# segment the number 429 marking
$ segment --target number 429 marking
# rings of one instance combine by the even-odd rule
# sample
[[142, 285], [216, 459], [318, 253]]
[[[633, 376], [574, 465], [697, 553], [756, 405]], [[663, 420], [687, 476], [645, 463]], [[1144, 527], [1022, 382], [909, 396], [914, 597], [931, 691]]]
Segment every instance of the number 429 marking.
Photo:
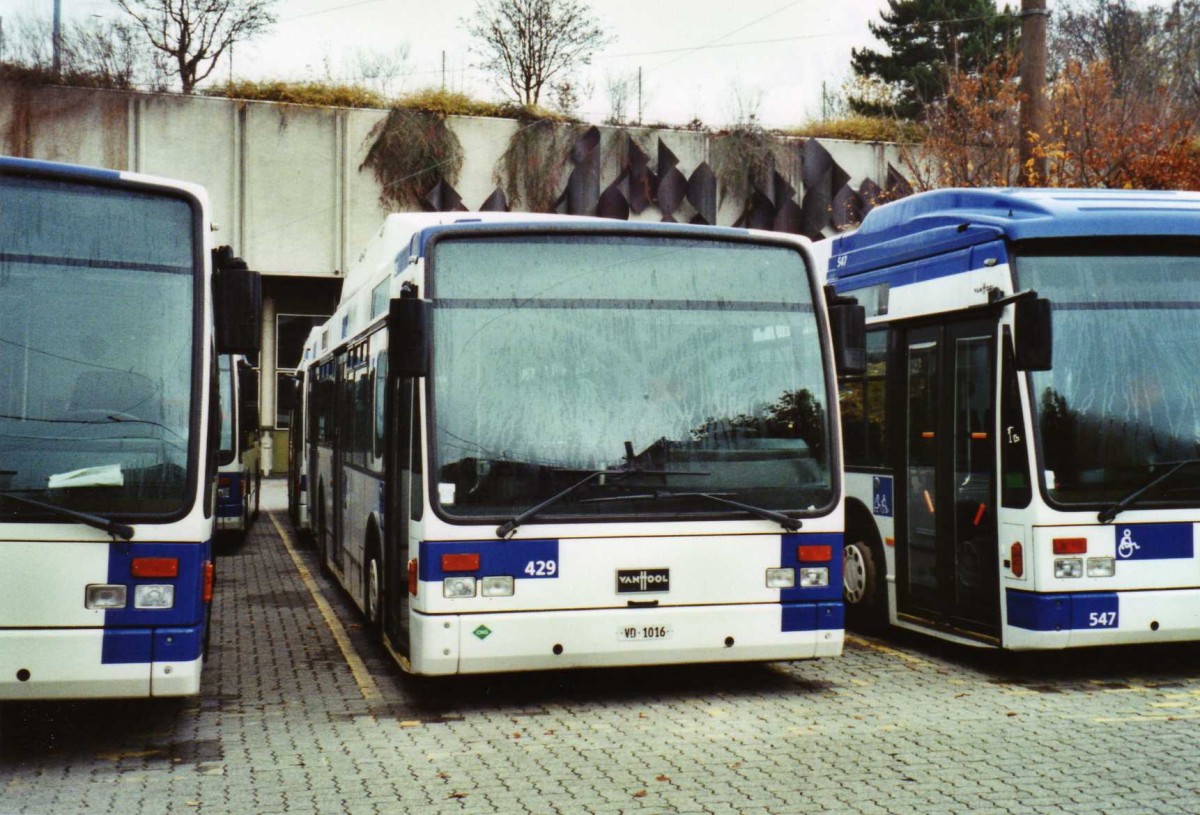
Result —
[[1115, 626], [1117, 621], [1117, 612], [1113, 611], [1106, 612], [1089, 612], [1089, 627], [1099, 627], [1106, 628]]
[[557, 565], [555, 560], [530, 560], [523, 569], [524, 574], [533, 577], [551, 577], [555, 575], [557, 570]]

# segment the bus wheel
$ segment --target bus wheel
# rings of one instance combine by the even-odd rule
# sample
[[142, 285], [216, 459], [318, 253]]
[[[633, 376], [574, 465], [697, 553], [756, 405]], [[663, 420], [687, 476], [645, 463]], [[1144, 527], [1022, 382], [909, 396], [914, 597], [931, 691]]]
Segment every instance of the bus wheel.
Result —
[[883, 627], [886, 621], [885, 591], [882, 561], [866, 542], [855, 540], [844, 545], [843, 583], [847, 622], [855, 627], [866, 630], [875, 630]]
[[382, 615], [382, 572], [379, 558], [375, 550], [368, 555], [366, 566], [364, 573], [364, 612], [368, 630], [374, 633], [381, 631]]
[[324, 496], [322, 491], [316, 510], [317, 516], [315, 527], [318, 559], [320, 573], [325, 576], [330, 576], [331, 572], [327, 558], [327, 539], [326, 516], [324, 505]]

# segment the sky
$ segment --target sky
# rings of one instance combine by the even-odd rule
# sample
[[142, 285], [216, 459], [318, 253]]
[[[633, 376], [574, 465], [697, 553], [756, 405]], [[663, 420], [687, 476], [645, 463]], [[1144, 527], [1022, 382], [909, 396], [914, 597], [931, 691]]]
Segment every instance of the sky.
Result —
[[[594, 0], [590, 4], [603, 27], [615, 37], [579, 75], [581, 117], [601, 122], [612, 113], [612, 85], [625, 80], [631, 92], [625, 115], [637, 117], [636, 76], [641, 71], [641, 121], [681, 126], [695, 119], [715, 128], [745, 120], [750, 113], [767, 128], [786, 128], [821, 118], [822, 85], [835, 95], [848, 76], [851, 47], [879, 46], [867, 29], [868, 20], [878, 21], [883, 0]], [[234, 49], [231, 72], [234, 79], [338, 80], [352, 77], [355, 51], [395, 52], [407, 48], [406, 71], [392, 90], [400, 93], [441, 86], [482, 99], [501, 100], [493, 80], [478, 68], [464, 21], [476, 9], [476, 0], [279, 0], [275, 8], [278, 21], [271, 29]], [[110, 0], [61, 0], [64, 21], [120, 15]], [[6, 33], [17, 15], [51, 17], [53, 0], [0, 0]], [[229, 78], [230, 64], [225, 60], [211, 78]]]

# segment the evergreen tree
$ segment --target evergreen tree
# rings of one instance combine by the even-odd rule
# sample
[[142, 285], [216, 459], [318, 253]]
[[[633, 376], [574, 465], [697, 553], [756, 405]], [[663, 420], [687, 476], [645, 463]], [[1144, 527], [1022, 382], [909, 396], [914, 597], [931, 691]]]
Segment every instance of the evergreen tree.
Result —
[[890, 91], [881, 102], [879, 93], [851, 96], [849, 102], [853, 112], [869, 115], [894, 115], [908, 119], [921, 119], [925, 106], [944, 97], [951, 71], [971, 73], [981, 70], [998, 56], [1015, 52], [1019, 34], [1019, 18], [1006, 6], [998, 13], [992, 0], [888, 0], [888, 8], [881, 12], [882, 23], [869, 23], [870, 32], [887, 47], [882, 52], [866, 48], [852, 50], [852, 67], [855, 75], [868, 83], [882, 84]]

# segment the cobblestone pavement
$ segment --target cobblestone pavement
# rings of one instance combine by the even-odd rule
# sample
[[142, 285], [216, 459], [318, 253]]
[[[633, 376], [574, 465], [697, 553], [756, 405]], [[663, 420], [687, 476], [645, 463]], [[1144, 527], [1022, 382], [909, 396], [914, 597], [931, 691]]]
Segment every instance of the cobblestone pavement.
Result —
[[[0, 813], [363, 813], [920, 813], [1198, 813], [1200, 803], [1200, 649], [1184, 646], [1039, 656], [980, 653], [915, 637], [852, 638], [842, 658], [807, 663], [588, 671], [426, 681], [405, 677], [363, 634], [347, 598], [316, 573], [314, 557], [288, 529], [277, 482], [270, 482], [262, 514], [245, 544], [221, 557], [213, 652], [200, 698], [181, 701], [63, 703], [7, 706], [0, 721]], [[305, 572], [325, 606], [324, 614], [301, 576]]]

